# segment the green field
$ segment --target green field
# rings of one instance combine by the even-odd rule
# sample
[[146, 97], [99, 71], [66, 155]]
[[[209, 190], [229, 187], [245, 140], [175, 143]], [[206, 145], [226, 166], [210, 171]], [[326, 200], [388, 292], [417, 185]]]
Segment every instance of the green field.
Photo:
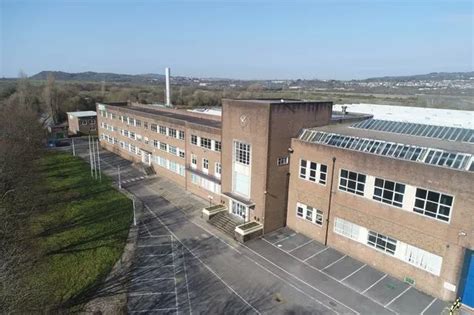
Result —
[[91, 179], [89, 166], [82, 160], [63, 153], [48, 153], [41, 161], [41, 172], [44, 176], [43, 198], [46, 210], [31, 219], [32, 244], [39, 253], [39, 259], [34, 263], [34, 267], [24, 275], [34, 297], [35, 305], [29, 305], [28, 308], [40, 308], [48, 312], [54, 309], [65, 308], [76, 308], [87, 299], [97, 285], [110, 271], [123, 252], [133, 214], [131, 201], [112, 187], [110, 179], [103, 176], [101, 182]]

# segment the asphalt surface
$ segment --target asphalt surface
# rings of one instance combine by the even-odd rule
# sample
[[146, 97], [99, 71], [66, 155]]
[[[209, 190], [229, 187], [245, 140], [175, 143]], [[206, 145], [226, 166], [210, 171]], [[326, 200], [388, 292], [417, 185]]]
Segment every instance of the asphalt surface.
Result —
[[[242, 245], [207, 224], [200, 216], [200, 211], [207, 203], [185, 191], [174, 183], [159, 176], [149, 177], [132, 167], [131, 163], [110, 152], [101, 150], [101, 169], [117, 181], [117, 164], [121, 169], [122, 187], [130, 192], [145, 205], [137, 215], [139, 236], [133, 264], [131, 282], [128, 293], [128, 311], [155, 314], [252, 314], [256, 313], [295, 314], [440, 314], [446, 304], [347, 256], [288, 229], [284, 228]], [[86, 141], [76, 145], [76, 153], [89, 162]]]

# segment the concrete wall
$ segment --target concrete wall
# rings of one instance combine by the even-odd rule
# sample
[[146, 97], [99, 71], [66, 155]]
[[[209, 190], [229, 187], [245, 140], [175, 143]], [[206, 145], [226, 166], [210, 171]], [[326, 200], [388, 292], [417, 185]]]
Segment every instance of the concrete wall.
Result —
[[[327, 220], [332, 166], [332, 157], [336, 157], [332, 200], [329, 226], [328, 245], [402, 280], [408, 276], [416, 281], [416, 286], [421, 290], [445, 300], [456, 298], [454, 293], [444, 288], [445, 282], [458, 286], [465, 248], [474, 248], [474, 198], [472, 194], [472, 184], [474, 180], [474, 174], [413, 162], [399, 160], [326, 146], [306, 143], [295, 139], [292, 142], [293, 153], [291, 159], [287, 224], [291, 228], [323, 243], [327, 225], [320, 227], [296, 217], [296, 202], [301, 202], [322, 210]], [[449, 223], [434, 219], [367, 198], [338, 190], [339, 172], [341, 168], [455, 196]], [[375, 231], [442, 257], [443, 261], [440, 277], [372, 248], [337, 234], [333, 230], [335, 216]], [[328, 165], [328, 177], [326, 186], [299, 179], [299, 159], [305, 159]]]

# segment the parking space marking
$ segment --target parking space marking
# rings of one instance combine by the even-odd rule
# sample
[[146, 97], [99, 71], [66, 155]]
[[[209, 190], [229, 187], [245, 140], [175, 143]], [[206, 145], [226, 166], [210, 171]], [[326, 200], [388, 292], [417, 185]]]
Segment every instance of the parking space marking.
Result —
[[[164, 278], [160, 277], [158, 278], [152, 278], [147, 280], [174, 280], [174, 278]], [[136, 281], [143, 281], [143, 279], [140, 279], [134, 278], [130, 280], [133, 282]]]
[[320, 270], [324, 270], [330, 267], [343, 259], [348, 255], [345, 255], [335, 261], [326, 266], [322, 269]]
[[155, 309], [143, 310], [133, 311], [129, 311], [129, 313], [145, 313], [161, 311], [176, 311], [176, 309], [174, 308], [162, 308], [160, 309]]
[[[383, 307], [396, 314], [398, 314], [378, 301], [367, 295], [363, 294], [366, 291], [362, 292], [359, 292], [347, 284], [338, 279], [326, 272], [322, 269], [321, 270], [313, 266], [305, 261], [312, 257], [310, 257], [304, 260], [302, 260], [288, 252], [285, 251], [281, 249], [277, 246], [267, 241], [270, 244], [285, 253], [306, 265], [311, 268], [322, 273], [333, 280], [350, 289], [357, 293], [362, 295], [370, 300], [375, 303]], [[313, 255], [314, 256], [328, 249], [330, 247], [326, 247], [326, 248]], [[385, 277], [388, 275], [386, 273], [384, 276], [371, 286], [371, 287], [380, 281]], [[331, 264], [335, 263], [345, 257], [341, 257], [341, 258]]]
[[378, 283], [384, 279], [386, 276], [387, 278], [387, 274], [384, 274], [380, 279], [375, 282], [363, 291], [360, 293], [363, 294], [367, 292], [367, 291], [373, 287]]
[[437, 299], [438, 298], [434, 298], [425, 308], [421, 313], [420, 315], [423, 315], [426, 311], [427, 310], [428, 310]]
[[[294, 236], [295, 235], [297, 234], [295, 233], [294, 233], [290, 235], [271, 244], [276, 244], [285, 240], [289, 238]], [[267, 242], [271, 243], [268, 241], [267, 241]]]
[[343, 281], [347, 279], [356, 273], [361, 270], [365, 267], [367, 266], [367, 264], [363, 264], [363, 265], [353, 272], [347, 276], [340, 280]]
[[186, 262], [184, 248], [181, 248], [183, 257], [183, 268], [185, 276], [186, 286], [187, 294], [189, 309], [190, 314], [192, 314], [192, 309], [190, 297], [189, 286], [186, 267]]
[[314, 257], [327, 250], [330, 247], [325, 247], [325, 248], [319, 251], [314, 254], [303, 260], [305, 262], [310, 259]]
[[147, 223], [142, 222], [144, 223], [142, 223], [146, 230], [150, 236], [153, 236], [149, 229], [148, 228], [146, 224]]
[[314, 241], [312, 240], [308, 240], [310, 241], [303, 243], [305, 244], [300, 245], [293, 249], [287, 252], [291, 252], [304, 246]]
[[177, 283], [176, 276], [176, 268], [175, 263], [174, 252], [175, 252], [173, 248], [173, 238], [171, 238], [171, 246], [172, 254], [171, 252], [173, 264], [174, 277], [175, 289], [175, 303], [177, 312], [179, 312], [178, 303]]
[[138, 245], [136, 246], [140, 248], [151, 247], [156, 247], [169, 245], [171, 244], [160, 244], [156, 245]]
[[408, 286], [406, 289], [397, 296], [390, 301], [390, 302], [385, 305], [385, 307], [387, 307], [391, 304], [396, 300], [399, 298], [405, 293], [412, 288], [412, 286]]
[[257, 309], [246, 300], [237, 292], [221, 277], [210, 267], [200, 258], [193, 253], [190, 249], [183, 244], [171, 230], [168, 226], [164, 224], [164, 222], [147, 206], [149, 205], [144, 204], [145, 208], [161, 223], [170, 234], [174, 236], [179, 243], [190, 253], [191, 253], [196, 260], [197, 260], [204, 266], [215, 276], [230, 290], [237, 296], [248, 306], [258, 314], [261, 314]]
[[172, 253], [167, 253], [169, 254], [152, 254], [138, 255], [138, 257], [159, 257], [172, 255]]

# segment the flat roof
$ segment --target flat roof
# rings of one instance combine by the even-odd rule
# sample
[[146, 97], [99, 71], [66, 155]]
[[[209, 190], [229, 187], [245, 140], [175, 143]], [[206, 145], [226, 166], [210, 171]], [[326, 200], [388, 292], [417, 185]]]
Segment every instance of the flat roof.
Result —
[[347, 106], [347, 113], [361, 113], [373, 115], [375, 119], [426, 124], [450, 127], [454, 127], [474, 129], [474, 111], [445, 109], [431, 108], [408, 106], [388, 105], [370, 104], [362, 103], [360, 104], [336, 104], [333, 106], [333, 110], [342, 111], [342, 106]]
[[274, 105], [281, 104], [297, 104], [318, 103], [333, 103], [332, 101], [326, 100], [305, 100], [293, 99], [273, 98], [265, 98], [261, 99], [224, 99], [222, 100], [227, 100], [229, 101], [247, 103], [262, 104], [270, 104]]
[[84, 117], [97, 116], [97, 113], [94, 111], [77, 111], [75, 112], [67, 112], [68, 115], [71, 115], [77, 117]]
[[[187, 114], [187, 111], [183, 110], [179, 110], [171, 111], [160, 110], [160, 108], [155, 109], [150, 107], [134, 106], [117, 106], [119, 110], [131, 111], [154, 116], [158, 118], [161, 117], [165, 117], [204, 126], [214, 128], [221, 129], [221, 121], [192, 116]], [[115, 106], [112, 104], [105, 104], [103, 105], [110, 106]]]

